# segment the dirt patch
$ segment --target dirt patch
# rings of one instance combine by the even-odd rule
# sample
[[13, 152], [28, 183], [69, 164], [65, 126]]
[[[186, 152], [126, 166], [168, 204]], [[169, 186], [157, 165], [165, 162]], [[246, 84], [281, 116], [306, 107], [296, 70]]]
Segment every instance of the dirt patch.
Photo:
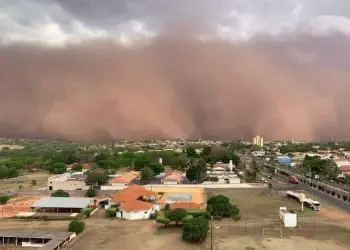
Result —
[[313, 240], [307, 239], [300, 237], [295, 237], [286, 239], [266, 238], [257, 238], [253, 239], [250, 237], [236, 237], [232, 238], [224, 238], [216, 240], [216, 249], [221, 250], [245, 249], [246, 250], [276, 250], [274, 249], [283, 250], [308, 249], [327, 250], [331, 249], [334, 250], [345, 250], [349, 249], [347, 245], [343, 245], [335, 243], [331, 241], [317, 240]]
[[8, 218], [16, 216], [18, 213], [23, 212], [29, 212], [31, 211], [30, 206], [37, 201], [46, 197], [40, 196], [19, 196], [13, 198], [9, 200], [7, 204], [4, 205], [0, 205], [0, 218]]

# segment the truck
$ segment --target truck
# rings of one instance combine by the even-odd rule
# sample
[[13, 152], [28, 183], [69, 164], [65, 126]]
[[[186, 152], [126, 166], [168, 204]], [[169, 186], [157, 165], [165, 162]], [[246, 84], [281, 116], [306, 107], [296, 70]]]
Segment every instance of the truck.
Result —
[[289, 176], [288, 181], [291, 183], [295, 184], [299, 184], [299, 181], [296, 176]]

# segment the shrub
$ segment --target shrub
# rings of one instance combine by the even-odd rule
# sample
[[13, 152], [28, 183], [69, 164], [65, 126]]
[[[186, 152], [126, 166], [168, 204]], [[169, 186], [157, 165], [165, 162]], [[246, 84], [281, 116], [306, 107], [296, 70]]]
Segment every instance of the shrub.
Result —
[[95, 188], [91, 187], [87, 190], [86, 195], [88, 197], [92, 197], [96, 196], [97, 193]]
[[82, 212], [84, 216], [89, 217], [90, 217], [92, 210], [91, 208], [84, 208], [80, 211]]
[[163, 226], [168, 226], [170, 223], [171, 222], [170, 219], [166, 218], [163, 216], [157, 216], [156, 218], [156, 222], [165, 225]]
[[335, 191], [331, 191], [331, 195], [334, 196], [335, 195]]
[[341, 196], [338, 192], [337, 196], [339, 200], [341, 197]]
[[182, 239], [186, 241], [200, 241], [205, 239], [209, 230], [209, 225], [208, 221], [200, 217], [199, 218], [195, 218], [190, 220], [186, 222], [183, 228]]
[[181, 208], [177, 208], [172, 210], [167, 213], [167, 218], [171, 220], [169, 221], [175, 221], [176, 225], [177, 224], [182, 221], [182, 220], [187, 214], [187, 213], [186, 209]]
[[7, 195], [3, 195], [1, 196], [0, 197], [0, 204], [6, 204], [11, 198], [11, 197]]
[[319, 184], [318, 189], [321, 190], [322, 186], [320, 185]]
[[343, 200], [346, 201], [348, 200], [348, 196], [347, 195], [343, 195]]
[[120, 205], [118, 204], [112, 204], [111, 203], [110, 208], [114, 208], [118, 209]]
[[187, 214], [189, 215], [193, 215], [191, 216], [196, 217], [205, 216], [207, 214], [211, 215], [210, 214], [209, 211], [200, 209], [187, 209]]
[[194, 218], [192, 215], [188, 215], [188, 214], [180, 221], [183, 223], [185, 223]]
[[116, 216], [117, 208], [110, 207], [110, 208], [105, 209], [105, 212], [108, 217], [115, 217]]
[[77, 234], [81, 233], [84, 229], [85, 227], [85, 223], [83, 221], [77, 220], [73, 220], [69, 223], [68, 230], [70, 232], [75, 232]]
[[69, 197], [69, 193], [64, 191], [60, 189], [51, 194], [51, 197]]
[[37, 182], [36, 180], [32, 180], [31, 183], [32, 186], [34, 186], [38, 183]]
[[327, 189], [326, 192], [328, 195], [330, 192], [330, 190]]

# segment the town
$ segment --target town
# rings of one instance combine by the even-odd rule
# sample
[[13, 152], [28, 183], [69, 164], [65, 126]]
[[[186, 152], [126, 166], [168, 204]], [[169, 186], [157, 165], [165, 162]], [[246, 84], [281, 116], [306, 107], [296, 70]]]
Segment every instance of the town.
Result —
[[[321, 142], [265, 141], [259, 135], [249, 141], [170, 140], [162, 141], [124, 141], [107, 144], [99, 144], [56, 141], [9, 139], [1, 139], [0, 163], [1, 217], [0, 231], [3, 247], [10, 249], [20, 249], [30, 247], [41, 249], [111, 249], [116, 243], [123, 249], [135, 249], [141, 244], [147, 244], [144, 249], [149, 249], [171, 243], [167, 248], [193, 249], [185, 242], [197, 242], [198, 247], [206, 249], [225, 249], [226, 244], [238, 244], [239, 248], [255, 249], [256, 244], [269, 244], [265, 241], [272, 238], [284, 239], [279, 244], [292, 244], [292, 237], [300, 237], [299, 247], [320, 246], [347, 245], [350, 222], [350, 142]], [[135, 236], [134, 241], [126, 240], [129, 233]]]

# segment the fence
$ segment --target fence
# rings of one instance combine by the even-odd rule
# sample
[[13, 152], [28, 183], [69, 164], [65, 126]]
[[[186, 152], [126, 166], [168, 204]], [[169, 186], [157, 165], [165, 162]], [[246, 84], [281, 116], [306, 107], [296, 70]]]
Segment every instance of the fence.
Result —
[[298, 219], [298, 226], [294, 228], [285, 228], [282, 223], [282, 221], [277, 218], [276, 219], [268, 218], [261, 218], [263, 219], [251, 220], [244, 220], [236, 222], [229, 220], [224, 221], [213, 222], [213, 233], [217, 232], [221, 234], [226, 234], [224, 233], [235, 235], [249, 235], [271, 237], [285, 237], [294, 236], [313, 237], [325, 235], [329, 235], [330, 231], [333, 235], [336, 234], [344, 234], [345, 232], [350, 233], [350, 228], [346, 225], [341, 225], [330, 220], [306, 219]]

